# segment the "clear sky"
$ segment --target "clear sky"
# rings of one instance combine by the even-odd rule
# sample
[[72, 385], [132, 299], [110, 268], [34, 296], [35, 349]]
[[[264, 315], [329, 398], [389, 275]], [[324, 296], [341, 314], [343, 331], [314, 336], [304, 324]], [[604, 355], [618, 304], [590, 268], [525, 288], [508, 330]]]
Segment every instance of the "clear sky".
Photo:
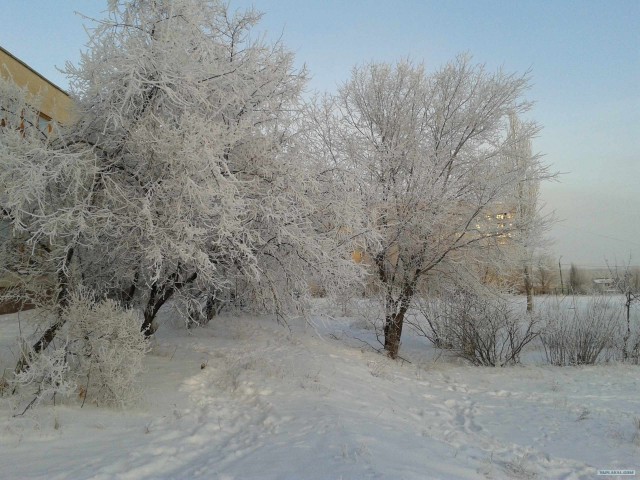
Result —
[[[532, 71], [533, 85], [527, 97], [536, 102], [532, 115], [544, 128], [533, 145], [557, 171], [564, 172], [557, 183], [543, 185], [543, 199], [560, 220], [549, 234], [556, 243], [551, 247], [554, 258], [587, 266], [626, 261], [631, 254], [633, 264], [640, 264], [640, 0], [269, 0], [231, 0], [231, 5], [243, 8], [252, 5], [266, 14], [258, 30], [272, 39], [280, 37], [295, 54], [299, 65], [306, 64], [312, 77], [309, 90], [331, 91], [348, 78], [353, 65], [368, 61], [394, 61], [405, 56], [433, 70], [464, 51], [473, 55], [475, 61], [517, 72]], [[0, 45], [64, 88], [67, 84], [65, 76], [55, 70], [68, 60], [75, 63], [87, 40], [82, 24], [90, 22], [73, 13], [77, 11], [99, 18], [107, 3], [100, 0], [3, 0]]]

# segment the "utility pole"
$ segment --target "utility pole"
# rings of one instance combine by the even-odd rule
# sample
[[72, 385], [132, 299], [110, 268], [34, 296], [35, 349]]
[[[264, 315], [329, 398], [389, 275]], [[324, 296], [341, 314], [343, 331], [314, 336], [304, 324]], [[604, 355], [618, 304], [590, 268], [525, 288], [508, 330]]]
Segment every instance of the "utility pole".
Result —
[[559, 267], [559, 272], [561, 287], [561, 292], [563, 296], [564, 294], [563, 280], [562, 273], [561, 260], [562, 256], [560, 256], [559, 259], [558, 263]]

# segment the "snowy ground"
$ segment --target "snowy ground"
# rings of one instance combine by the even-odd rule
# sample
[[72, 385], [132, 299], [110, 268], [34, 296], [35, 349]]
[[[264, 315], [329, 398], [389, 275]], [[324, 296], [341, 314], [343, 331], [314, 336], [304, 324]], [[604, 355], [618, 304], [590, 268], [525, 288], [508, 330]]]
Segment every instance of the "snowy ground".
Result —
[[[471, 367], [439, 355], [421, 339], [408, 336], [401, 352], [411, 363], [390, 360], [365, 345], [376, 341], [359, 316], [339, 317], [340, 309], [320, 303], [312, 325], [293, 321], [287, 330], [269, 318], [220, 317], [203, 329], [189, 331], [171, 322], [167, 313], [146, 363], [144, 378], [145, 400], [138, 408], [120, 411], [71, 404], [40, 408], [14, 419], [12, 399], [0, 398], [0, 478], [5, 479], [291, 479], [357, 479], [596, 478], [597, 469], [635, 469], [640, 477], [640, 429], [634, 424], [640, 416], [640, 367], [624, 365], [561, 368], [537, 365], [499, 369]], [[15, 317], [0, 317], [0, 361], [11, 362], [10, 346], [18, 333]]]

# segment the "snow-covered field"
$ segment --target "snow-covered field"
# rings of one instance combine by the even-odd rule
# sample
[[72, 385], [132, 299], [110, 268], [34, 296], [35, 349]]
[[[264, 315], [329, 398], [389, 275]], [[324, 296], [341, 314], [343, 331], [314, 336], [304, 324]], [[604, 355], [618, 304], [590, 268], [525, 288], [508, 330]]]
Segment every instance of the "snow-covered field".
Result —
[[[426, 341], [407, 333], [401, 354], [412, 363], [389, 360], [366, 345], [376, 341], [355, 307], [344, 317], [341, 309], [319, 300], [312, 325], [299, 320], [284, 328], [268, 317], [221, 316], [206, 327], [189, 331], [165, 314], [148, 357], [143, 382], [146, 397], [139, 406], [123, 411], [100, 408], [75, 401], [56, 406], [41, 406], [20, 417], [11, 416], [21, 409], [11, 397], [0, 398], [0, 478], [5, 479], [265, 479], [358, 479], [595, 478], [599, 469], [640, 469], [640, 367], [620, 364], [562, 368], [534, 364], [508, 368], [478, 368], [439, 355]], [[0, 316], [0, 360], [3, 368], [10, 366], [18, 326], [14, 316]], [[29, 313], [22, 315], [22, 328], [29, 324]]]

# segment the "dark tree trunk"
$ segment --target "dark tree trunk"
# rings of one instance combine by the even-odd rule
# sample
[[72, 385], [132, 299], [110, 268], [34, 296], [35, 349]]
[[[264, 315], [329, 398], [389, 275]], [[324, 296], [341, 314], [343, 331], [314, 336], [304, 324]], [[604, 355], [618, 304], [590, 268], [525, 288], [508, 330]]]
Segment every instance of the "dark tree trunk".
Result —
[[384, 349], [386, 350], [389, 357], [394, 359], [398, 356], [400, 345], [402, 332], [404, 317], [404, 313], [402, 310], [399, 312], [386, 317], [384, 332], [385, 332], [385, 340]]
[[215, 316], [220, 312], [223, 306], [224, 302], [220, 297], [221, 293], [218, 289], [211, 294], [208, 295], [205, 307], [205, 322], [208, 323]]
[[414, 284], [417, 278], [417, 275], [410, 284], [405, 284], [399, 299], [391, 303], [387, 302], [386, 314], [384, 331], [385, 335], [385, 343], [384, 347], [389, 357], [394, 359], [398, 357], [404, 320], [406, 314], [413, 299], [414, 291]]
[[385, 313], [384, 336], [384, 347], [389, 357], [394, 359], [398, 357], [404, 320], [405, 315], [413, 299], [417, 283], [422, 271], [418, 269], [409, 277], [405, 277], [402, 281], [402, 288], [398, 298], [394, 299], [394, 283], [396, 282], [395, 275], [389, 276], [385, 267], [386, 257], [385, 252], [381, 252], [376, 255], [375, 260], [380, 281], [385, 288]]
[[141, 326], [141, 332], [148, 338], [154, 333], [153, 322], [158, 311], [161, 305], [156, 308], [156, 303], [153, 298], [150, 298], [144, 311], [143, 316], [143, 322]]
[[153, 321], [161, 307], [171, 298], [174, 293], [184, 286], [193, 282], [197, 277], [197, 273], [194, 273], [184, 281], [177, 281], [178, 274], [173, 274], [168, 282], [159, 289], [156, 283], [152, 286], [146, 306], [143, 315], [143, 322], [141, 326], [141, 331], [146, 337], [150, 337], [154, 332], [153, 325]]
[[35, 355], [39, 354], [45, 350], [54, 339], [58, 331], [66, 322], [64, 311], [68, 306], [69, 302], [69, 279], [65, 271], [72, 259], [74, 253], [74, 249], [70, 247], [65, 258], [64, 265], [58, 274], [59, 291], [56, 300], [57, 320], [54, 324], [47, 328], [38, 340], [32, 347], [30, 351], [23, 353], [15, 368], [15, 374], [24, 372], [28, 370], [29, 366]]
[[632, 300], [632, 294], [629, 286], [625, 294], [625, 304], [626, 324], [627, 328], [625, 333], [623, 337], [623, 343], [622, 348], [623, 360], [628, 360], [629, 356], [628, 342], [631, 337], [631, 332], [630, 311]]

